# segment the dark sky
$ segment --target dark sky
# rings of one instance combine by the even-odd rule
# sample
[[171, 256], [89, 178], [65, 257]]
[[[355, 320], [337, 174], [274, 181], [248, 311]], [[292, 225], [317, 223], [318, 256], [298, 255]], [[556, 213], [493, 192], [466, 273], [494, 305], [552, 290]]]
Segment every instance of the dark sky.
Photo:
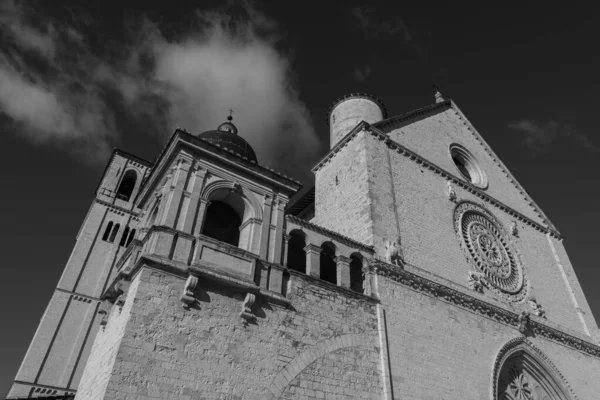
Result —
[[311, 166], [327, 151], [328, 133], [324, 113], [338, 96], [353, 92], [367, 92], [381, 98], [391, 116], [434, 103], [432, 84], [437, 84], [446, 98], [452, 98], [562, 233], [572, 262], [595, 316], [600, 318], [600, 293], [595, 289], [600, 275], [595, 247], [599, 245], [600, 145], [597, 129], [600, 60], [597, 49], [600, 21], [591, 9], [545, 6], [512, 8], [462, 7], [457, 2], [377, 2], [300, 2], [236, 3], [185, 1], [123, 1], [71, 2], [0, 2], [0, 125], [3, 130], [0, 161], [3, 273], [0, 294], [2, 359], [0, 371], [0, 394], [7, 391], [67, 260], [111, 149], [117, 147], [152, 161], [177, 125], [192, 132], [214, 129], [234, 107], [234, 123], [258, 153], [259, 161], [309, 183]]

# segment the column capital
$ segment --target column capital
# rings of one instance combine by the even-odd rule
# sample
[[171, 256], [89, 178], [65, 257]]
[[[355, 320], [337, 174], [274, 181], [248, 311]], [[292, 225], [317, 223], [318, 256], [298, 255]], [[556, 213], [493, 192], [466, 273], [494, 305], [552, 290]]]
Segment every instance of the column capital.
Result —
[[335, 257], [335, 260], [336, 264], [345, 264], [349, 265], [351, 261], [351, 260], [349, 257], [343, 256], [340, 255], [340, 256]]
[[320, 247], [312, 244], [309, 244], [303, 249], [308, 255], [309, 253], [320, 254], [322, 250], [322, 248]]

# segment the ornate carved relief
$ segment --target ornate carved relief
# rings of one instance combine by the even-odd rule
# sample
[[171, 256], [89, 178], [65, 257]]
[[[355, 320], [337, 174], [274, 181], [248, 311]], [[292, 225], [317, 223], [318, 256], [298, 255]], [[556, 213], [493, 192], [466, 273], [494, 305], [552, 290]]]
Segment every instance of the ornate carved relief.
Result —
[[545, 313], [545, 311], [542, 306], [538, 303], [536, 298], [534, 296], [530, 296], [528, 300], [528, 302], [532, 310], [532, 313], [537, 316], [542, 318], [546, 318]]
[[453, 185], [451, 181], [449, 179], [447, 182], [447, 193], [448, 199], [452, 202], [457, 202], [457, 195]]
[[470, 289], [479, 293], [483, 293], [483, 289], [489, 287], [484, 273], [477, 271], [468, 271], [468, 285]]
[[488, 211], [473, 203], [464, 202], [458, 205], [455, 210], [454, 221], [456, 231], [463, 249], [471, 263], [477, 270], [485, 275], [486, 281], [493, 290], [507, 300], [515, 302], [523, 300], [527, 292], [526, 276], [515, 248], [503, 232], [500, 224]]
[[526, 311], [522, 311], [518, 318], [518, 323], [517, 328], [521, 334], [525, 334], [529, 331], [531, 321], [530, 320], [530, 313]]

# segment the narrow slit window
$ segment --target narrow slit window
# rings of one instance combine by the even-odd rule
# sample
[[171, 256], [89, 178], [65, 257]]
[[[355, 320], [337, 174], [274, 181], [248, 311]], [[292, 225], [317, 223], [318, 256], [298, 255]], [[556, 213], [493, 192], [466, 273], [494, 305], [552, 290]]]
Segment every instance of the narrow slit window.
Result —
[[104, 233], [102, 239], [104, 241], [108, 241], [109, 236], [112, 229], [113, 223], [111, 220], [107, 225]]
[[126, 244], [129, 233], [129, 227], [125, 227], [120, 241], [119, 246], [125, 246]]
[[109, 242], [112, 243], [113, 243], [115, 239], [120, 228], [120, 224], [116, 224], [114, 227], [110, 236]]
[[136, 229], [132, 229], [129, 234], [129, 236], [126, 243], [126, 246], [130, 246], [129, 245], [134, 238], [135, 237]]

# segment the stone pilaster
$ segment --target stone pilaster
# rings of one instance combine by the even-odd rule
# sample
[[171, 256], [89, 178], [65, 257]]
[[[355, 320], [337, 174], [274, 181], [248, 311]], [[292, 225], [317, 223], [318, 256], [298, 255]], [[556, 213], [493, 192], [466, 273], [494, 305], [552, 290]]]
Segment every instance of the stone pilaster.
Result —
[[322, 248], [318, 246], [312, 244], [308, 244], [304, 249], [306, 253], [306, 274], [320, 279], [320, 255]]
[[336, 262], [336, 269], [337, 277], [336, 281], [337, 285], [347, 288], [350, 288], [350, 265], [351, 259], [347, 257], [343, 256], [337, 256], [335, 260]]

